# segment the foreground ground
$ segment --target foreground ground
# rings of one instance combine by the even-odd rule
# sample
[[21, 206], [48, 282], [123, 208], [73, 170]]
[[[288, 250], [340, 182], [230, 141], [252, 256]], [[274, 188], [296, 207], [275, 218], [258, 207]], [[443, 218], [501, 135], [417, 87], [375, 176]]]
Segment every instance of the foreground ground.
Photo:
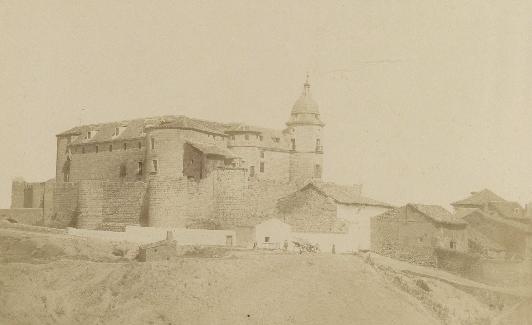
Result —
[[174, 262], [141, 263], [128, 259], [133, 255], [134, 247], [124, 243], [114, 244], [88, 241], [56, 234], [44, 234], [25, 231], [0, 229], [0, 324], [340, 324], [493, 324], [496, 318], [500, 323], [523, 324], [530, 306], [528, 300], [520, 300], [512, 306], [499, 310], [469, 294], [445, 283], [431, 279], [421, 279], [388, 270], [384, 272], [367, 261], [364, 257], [351, 255], [300, 255], [247, 251], [229, 251], [222, 254], [204, 254], [200, 251]]

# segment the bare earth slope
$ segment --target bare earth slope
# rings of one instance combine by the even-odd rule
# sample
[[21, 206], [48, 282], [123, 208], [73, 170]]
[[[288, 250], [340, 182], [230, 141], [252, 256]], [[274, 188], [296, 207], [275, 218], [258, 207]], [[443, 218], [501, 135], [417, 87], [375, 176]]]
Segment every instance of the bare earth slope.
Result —
[[[103, 262], [99, 251], [96, 262], [86, 247], [82, 249], [74, 246], [87, 244], [77, 240], [39, 234], [18, 236], [11, 231], [0, 230], [0, 324], [267, 324], [439, 324], [415, 299], [386, 283], [370, 266], [357, 257], [324, 255], [308, 256], [243, 252], [234, 252], [223, 258], [184, 258], [176, 262], [142, 263], [107, 257]], [[44, 246], [48, 253], [60, 254], [60, 258], [55, 260], [42, 252]], [[27, 257], [16, 259], [17, 251]], [[104, 244], [96, 246], [102, 250]], [[79, 251], [84, 252], [80, 260]], [[36, 245], [43, 242], [47, 245]]]

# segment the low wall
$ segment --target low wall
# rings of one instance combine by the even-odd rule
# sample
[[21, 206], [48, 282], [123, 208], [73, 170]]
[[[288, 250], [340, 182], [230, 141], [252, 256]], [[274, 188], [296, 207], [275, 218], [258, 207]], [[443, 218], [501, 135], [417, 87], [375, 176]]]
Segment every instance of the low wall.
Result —
[[0, 220], [5, 220], [10, 219], [22, 224], [35, 225], [43, 225], [43, 208], [16, 208], [14, 209], [0, 209]]
[[232, 245], [236, 245], [236, 235], [234, 231], [230, 230], [201, 230], [203, 229], [165, 228], [143, 227], [137, 226], [126, 226], [125, 232], [118, 232], [70, 228], [67, 229], [69, 235], [113, 241], [127, 241], [142, 244], [155, 242], [166, 239], [167, 231], [172, 231], [175, 239], [179, 245], [212, 245], [225, 246], [227, 242], [227, 236], [232, 236]]

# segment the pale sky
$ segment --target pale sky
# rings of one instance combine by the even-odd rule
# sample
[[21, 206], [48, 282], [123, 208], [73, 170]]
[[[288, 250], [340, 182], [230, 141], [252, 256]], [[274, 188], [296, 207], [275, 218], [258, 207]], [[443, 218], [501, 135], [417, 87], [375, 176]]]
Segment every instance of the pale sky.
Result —
[[367, 196], [399, 205], [408, 202], [446, 205], [482, 188], [489, 188], [504, 197], [524, 203], [532, 201], [532, 7], [529, 1], [311, 1], [29, 1], [0, 1], [0, 107], [3, 123], [0, 133], [0, 207], [9, 207], [12, 177], [21, 176], [30, 181], [42, 181], [55, 176], [56, 134], [75, 125], [167, 114], [173, 114], [224, 122], [237, 121], [266, 127], [283, 128], [293, 104], [300, 94], [306, 73], [310, 74], [312, 94], [318, 103], [325, 123], [325, 179], [343, 184], [362, 183]]

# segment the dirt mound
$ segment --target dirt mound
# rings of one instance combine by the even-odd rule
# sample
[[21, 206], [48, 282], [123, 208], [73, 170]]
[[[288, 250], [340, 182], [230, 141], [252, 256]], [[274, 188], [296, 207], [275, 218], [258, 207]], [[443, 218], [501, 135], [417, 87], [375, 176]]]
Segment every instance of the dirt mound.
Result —
[[175, 262], [145, 263], [136, 262], [109, 263], [73, 260], [61, 260], [45, 264], [0, 263], [0, 323], [7, 324], [251, 324], [439, 324], [436, 320], [416, 302], [382, 281], [374, 271], [354, 256], [329, 256], [267, 255], [251, 254], [246, 256], [218, 258], [183, 258]]

